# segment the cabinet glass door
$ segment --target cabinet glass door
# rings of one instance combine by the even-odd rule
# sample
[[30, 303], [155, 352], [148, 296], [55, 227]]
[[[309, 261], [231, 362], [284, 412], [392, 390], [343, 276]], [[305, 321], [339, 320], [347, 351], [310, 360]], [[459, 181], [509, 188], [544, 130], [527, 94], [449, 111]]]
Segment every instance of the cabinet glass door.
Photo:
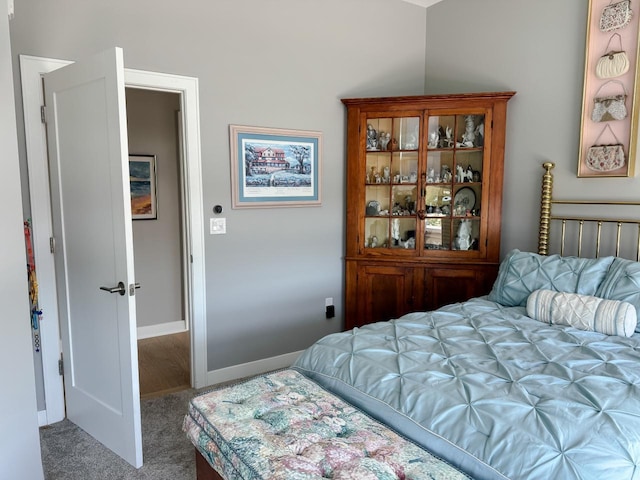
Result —
[[415, 250], [416, 245], [419, 168], [420, 117], [408, 117], [390, 118], [369, 118], [367, 122], [365, 184], [365, 205], [364, 247], [379, 249], [404, 249]]
[[479, 246], [483, 173], [484, 141], [484, 115], [464, 115], [434, 116], [428, 117], [426, 134], [428, 139], [426, 173], [424, 177], [424, 205], [420, 206], [424, 219], [424, 250], [478, 250]]

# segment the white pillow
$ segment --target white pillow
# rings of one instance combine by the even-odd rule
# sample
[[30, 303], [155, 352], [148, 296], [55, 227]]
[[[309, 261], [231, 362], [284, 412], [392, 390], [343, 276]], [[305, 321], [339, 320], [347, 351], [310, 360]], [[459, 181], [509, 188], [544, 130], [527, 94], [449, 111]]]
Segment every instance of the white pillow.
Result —
[[542, 289], [533, 291], [527, 299], [527, 316], [545, 323], [567, 325], [578, 329], [603, 333], [608, 335], [629, 336], [633, 335], [638, 321], [635, 308], [631, 303], [615, 300], [609, 300], [591, 296], [572, 293], [568, 293]]

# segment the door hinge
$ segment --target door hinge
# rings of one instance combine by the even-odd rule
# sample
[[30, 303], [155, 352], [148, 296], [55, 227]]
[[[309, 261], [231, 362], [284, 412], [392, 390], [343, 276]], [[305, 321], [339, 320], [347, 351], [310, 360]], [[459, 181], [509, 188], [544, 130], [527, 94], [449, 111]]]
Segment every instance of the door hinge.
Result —
[[191, 254], [189, 255], [190, 259], [190, 263], [193, 264], [193, 255]]
[[55, 252], [55, 241], [54, 237], [50, 237], [50, 242], [49, 240], [50, 246], [50, 251], [53, 255]]
[[40, 109], [41, 117], [41, 123], [46, 124], [46, 106], [42, 105]]
[[64, 375], [64, 368], [63, 361], [62, 357], [61, 357], [58, 362], [59, 375], [62, 376]]

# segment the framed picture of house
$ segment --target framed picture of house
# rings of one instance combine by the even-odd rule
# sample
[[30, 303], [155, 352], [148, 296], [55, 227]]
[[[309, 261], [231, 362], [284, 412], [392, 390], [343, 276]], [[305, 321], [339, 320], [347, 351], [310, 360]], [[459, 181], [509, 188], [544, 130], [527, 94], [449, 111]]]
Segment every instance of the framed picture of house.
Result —
[[628, 0], [590, 0], [588, 16], [579, 159], [577, 176], [586, 178], [617, 177], [633, 177], [636, 160], [638, 117], [638, 81], [639, 23], [640, 17], [636, 11], [631, 11], [632, 3]]
[[129, 166], [132, 220], [151, 219], [157, 219], [156, 175], [156, 159], [155, 155], [129, 155]]
[[322, 132], [311, 131], [230, 125], [231, 176], [232, 208], [260, 208], [317, 206], [321, 205], [321, 174]]

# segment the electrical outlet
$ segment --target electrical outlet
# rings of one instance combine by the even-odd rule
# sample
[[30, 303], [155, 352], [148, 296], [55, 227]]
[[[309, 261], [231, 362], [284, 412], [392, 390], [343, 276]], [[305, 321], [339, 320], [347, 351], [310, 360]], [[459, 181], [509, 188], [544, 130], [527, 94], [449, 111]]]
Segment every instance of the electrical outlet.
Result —
[[327, 319], [329, 319], [335, 317], [335, 308], [333, 303], [333, 299], [332, 297], [329, 297], [325, 298], [325, 315]]

